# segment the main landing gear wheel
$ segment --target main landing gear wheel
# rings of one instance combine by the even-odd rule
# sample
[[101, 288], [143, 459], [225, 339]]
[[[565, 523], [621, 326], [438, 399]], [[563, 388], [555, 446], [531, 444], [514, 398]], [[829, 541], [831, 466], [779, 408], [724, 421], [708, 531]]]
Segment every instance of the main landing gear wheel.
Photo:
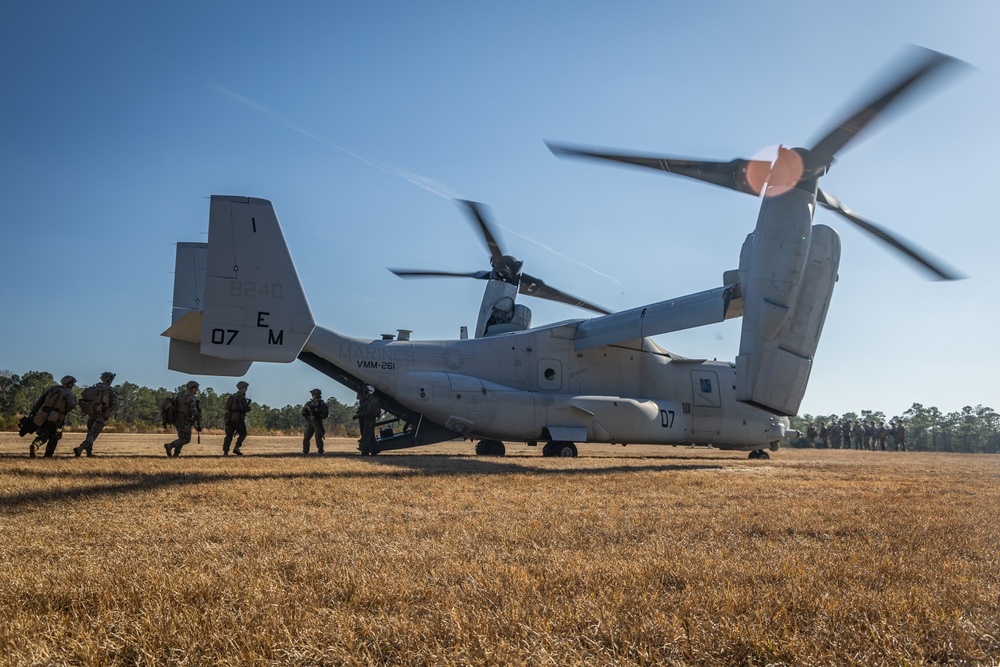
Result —
[[577, 447], [574, 443], [565, 441], [551, 441], [544, 445], [542, 452], [544, 457], [558, 457], [573, 458], [577, 457], [578, 453]]
[[769, 459], [770, 457], [767, 451], [763, 450], [751, 450], [748, 457], [750, 459]]
[[500, 457], [505, 456], [505, 446], [503, 442], [496, 440], [481, 440], [476, 445], [475, 451], [478, 456], [495, 456]]

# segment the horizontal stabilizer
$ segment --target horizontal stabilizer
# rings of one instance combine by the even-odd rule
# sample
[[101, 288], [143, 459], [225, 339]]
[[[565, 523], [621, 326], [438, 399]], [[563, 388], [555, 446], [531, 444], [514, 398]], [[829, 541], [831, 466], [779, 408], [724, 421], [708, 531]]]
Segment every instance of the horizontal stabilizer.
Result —
[[[161, 335], [171, 339], [191, 343], [200, 344], [201, 338], [202, 312], [198, 311], [186, 311], [165, 331]], [[175, 308], [175, 313], [179, 310]]]
[[735, 284], [689, 295], [589, 320], [580, 324], [577, 330], [575, 347], [578, 351], [606, 345], [713, 324], [742, 314], [739, 285]]
[[168, 369], [188, 374], [199, 375], [228, 376], [244, 376], [252, 365], [252, 361], [230, 360], [207, 356], [200, 353], [198, 344], [176, 339], [171, 339], [169, 348]]

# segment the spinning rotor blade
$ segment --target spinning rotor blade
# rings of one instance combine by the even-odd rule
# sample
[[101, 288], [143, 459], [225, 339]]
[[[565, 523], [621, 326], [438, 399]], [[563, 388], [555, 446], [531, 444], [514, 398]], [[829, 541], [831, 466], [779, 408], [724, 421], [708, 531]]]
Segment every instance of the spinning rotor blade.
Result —
[[464, 206], [482, 235], [491, 256], [491, 265], [497, 267], [502, 264], [504, 254], [500, 248], [492, 229], [485, 214], [485, 206], [479, 203], [467, 200], [458, 200], [459, 203]]
[[611, 314], [608, 310], [592, 304], [547, 285], [544, 281], [522, 272], [519, 287], [519, 293], [584, 308], [602, 314]]
[[842, 204], [837, 198], [821, 189], [817, 193], [817, 204], [837, 213], [861, 229], [915, 261], [940, 280], [961, 280], [963, 276], [947, 270], [942, 267], [923, 254], [917, 251], [878, 226], [860, 217], [853, 211]]
[[665, 156], [625, 154], [604, 152], [553, 144], [546, 142], [551, 152], [558, 157], [571, 157], [600, 159], [628, 164], [667, 172], [703, 181], [715, 185], [757, 196], [771, 168], [770, 161], [735, 159], [728, 162], [697, 160]]
[[390, 268], [389, 270], [396, 275], [403, 278], [440, 277], [464, 277], [478, 279], [489, 279], [491, 271], [483, 271], [460, 273], [462, 272], [450, 272], [430, 270], [394, 269]]
[[851, 141], [873, 120], [877, 117], [902, 95], [924, 81], [930, 75], [944, 66], [958, 64], [962, 62], [950, 56], [924, 48], [913, 47], [915, 52], [910, 61], [903, 71], [893, 77], [887, 85], [880, 88], [882, 92], [877, 96], [858, 106], [857, 110], [838, 124], [810, 149], [810, 167], [829, 167], [836, 153], [843, 148]]

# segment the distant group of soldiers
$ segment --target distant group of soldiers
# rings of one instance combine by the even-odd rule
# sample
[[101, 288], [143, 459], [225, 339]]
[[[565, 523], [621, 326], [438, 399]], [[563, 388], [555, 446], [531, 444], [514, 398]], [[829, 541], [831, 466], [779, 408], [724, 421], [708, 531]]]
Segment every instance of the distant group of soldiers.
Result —
[[[61, 438], [68, 414], [78, 406], [87, 419], [87, 433], [83, 442], [72, 450], [75, 456], [93, 456], [93, 445], [117, 406], [118, 398], [112, 383], [117, 376], [109, 371], [100, 374], [100, 382], [84, 389], [79, 400], [73, 390], [77, 382], [75, 376], [63, 376], [59, 384], [46, 389], [33, 404], [28, 414], [19, 421], [21, 437], [30, 433], [36, 435], [29, 447], [29, 458], [35, 458], [38, 450], [45, 445], [43, 457], [52, 457]], [[175, 427], [177, 438], [163, 445], [167, 457], [179, 457], [183, 447], [192, 441], [192, 431], [198, 432], [200, 441], [202, 411], [198, 399], [199, 383], [191, 379], [175, 397], [163, 399], [160, 405], [163, 427]], [[236, 384], [237, 391], [226, 398], [224, 420], [225, 435], [222, 446], [222, 456], [243, 456], [242, 447], [247, 436], [246, 415], [251, 409], [251, 401], [246, 395], [249, 385], [245, 380]], [[359, 448], [363, 455], [375, 454], [375, 427], [382, 410], [373, 386], [365, 384], [358, 393], [359, 409], [355, 417], [359, 422], [361, 433]], [[302, 415], [307, 419], [303, 440], [303, 455], [309, 454], [311, 440], [315, 439], [317, 453], [323, 456], [325, 429], [323, 422], [329, 415], [329, 409], [320, 389], [311, 389], [311, 399], [302, 407]]]
[[877, 422], [873, 419], [851, 421], [846, 419], [841, 421], [832, 421], [828, 423], [821, 423], [818, 428], [813, 422], [809, 424], [806, 431], [807, 442], [813, 447], [878, 451], [906, 451], [906, 427], [901, 419], [891, 421], [888, 425], [883, 421]]

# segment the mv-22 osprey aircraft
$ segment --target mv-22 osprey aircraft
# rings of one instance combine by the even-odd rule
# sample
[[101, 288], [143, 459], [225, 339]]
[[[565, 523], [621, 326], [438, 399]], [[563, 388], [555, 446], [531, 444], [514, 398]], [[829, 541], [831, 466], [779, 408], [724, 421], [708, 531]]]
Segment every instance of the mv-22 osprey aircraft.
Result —
[[[263, 199], [229, 196], [211, 197], [208, 243], [178, 243], [172, 326], [162, 334], [170, 338], [169, 369], [194, 374], [242, 376], [254, 361], [287, 362], [299, 359], [353, 390], [373, 385], [385, 410], [406, 423], [401, 432], [380, 435], [375, 453], [461, 438], [477, 440], [477, 454], [503, 455], [505, 440], [542, 444], [544, 456], [577, 456], [577, 443], [711, 444], [718, 448], [749, 451], [752, 458], [765, 458], [790, 431], [788, 417], [796, 413], [804, 394], [837, 275], [840, 256], [840, 238], [832, 228], [812, 222], [816, 203], [835, 211], [922, 264], [941, 279], [955, 278], [928, 258], [853, 213], [817, 186], [838, 152], [903, 93], [955, 60], [926, 50], [906, 70], [809, 148], [780, 149], [775, 162], [740, 159], [724, 162], [634, 156], [561, 148], [557, 151], [653, 167], [752, 194], [765, 193], [756, 225], [742, 246], [738, 269], [725, 272], [721, 287], [612, 314], [459, 340], [362, 339], [345, 336], [316, 325], [271, 202]], [[739, 354], [734, 363], [684, 358], [663, 350], [649, 336], [711, 324], [743, 315]]]

